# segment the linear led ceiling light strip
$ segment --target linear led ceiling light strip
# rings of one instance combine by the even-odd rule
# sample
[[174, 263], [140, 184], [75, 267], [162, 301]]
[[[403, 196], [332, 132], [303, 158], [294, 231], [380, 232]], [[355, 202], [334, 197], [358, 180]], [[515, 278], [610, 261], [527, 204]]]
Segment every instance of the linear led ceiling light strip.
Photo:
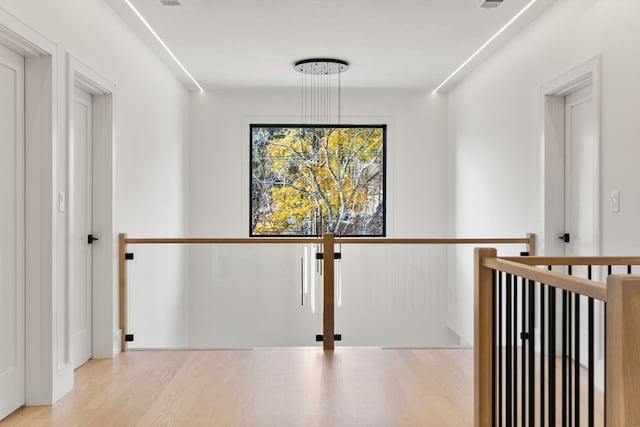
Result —
[[173, 52], [169, 48], [147, 21], [131, 2], [130, 0], [124, 0], [125, 2], [140, 20], [147, 28], [176, 63], [191, 80], [198, 88], [202, 93], [204, 90], [202, 87], [185, 67], [177, 58]]
[[519, 18], [538, 0], [531, 0], [528, 4], [509, 21], [488, 40], [465, 61], [439, 85], [433, 91], [434, 93], [437, 92], [448, 82], [455, 76], [476, 57], [488, 46], [501, 34], [506, 30]]

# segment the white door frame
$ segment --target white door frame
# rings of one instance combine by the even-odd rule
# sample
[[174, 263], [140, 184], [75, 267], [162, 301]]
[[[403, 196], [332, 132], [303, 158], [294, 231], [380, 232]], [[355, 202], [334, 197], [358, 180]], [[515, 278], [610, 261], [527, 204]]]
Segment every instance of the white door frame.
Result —
[[[93, 267], [92, 354], [93, 358], [111, 358], [120, 351], [120, 333], [113, 334], [114, 307], [117, 296], [117, 256], [118, 241], [115, 233], [114, 198], [114, 109], [115, 85], [70, 54], [67, 54], [67, 145], [68, 183], [73, 182], [74, 174], [71, 149], [74, 125], [74, 111], [73, 107], [74, 89], [77, 86], [93, 95], [93, 159], [99, 160], [93, 162], [93, 230], [100, 239], [93, 247]], [[67, 247], [68, 261], [68, 271], [72, 271], [74, 261], [70, 255], [71, 248], [69, 243]], [[73, 214], [69, 213], [67, 217], [68, 224], [67, 229], [69, 234], [74, 220]], [[71, 235], [67, 235], [67, 242], [71, 241]], [[69, 193], [73, 188], [69, 185]], [[70, 193], [69, 197], [75, 196]]]
[[57, 76], [58, 46], [4, 10], [0, 8], [0, 43], [25, 56], [25, 177], [26, 275], [26, 405], [48, 404], [66, 392], [72, 382], [72, 373], [59, 364], [56, 346], [61, 324], [56, 299], [57, 287], [65, 285], [58, 280], [65, 277], [65, 272], [57, 272], [56, 234], [57, 218], [55, 212], [54, 196], [62, 184], [56, 178], [56, 163], [55, 154], [58, 150], [57, 101]]
[[601, 57], [597, 56], [555, 79], [543, 85], [541, 89], [541, 97], [543, 124], [542, 136], [543, 192], [542, 196], [543, 216], [543, 233], [541, 245], [542, 251], [541, 255], [554, 256], [562, 255], [563, 243], [558, 240], [558, 236], [564, 232], [564, 185], [558, 185], [564, 182], [564, 173], [565, 167], [564, 160], [565, 128], [564, 117], [565, 103], [564, 96], [591, 83], [592, 87], [592, 98], [596, 116], [595, 131], [594, 157], [599, 165], [594, 172], [597, 184], [594, 190], [594, 198], [596, 205], [594, 216], [594, 256], [600, 255], [601, 249], [601, 201], [600, 197], [601, 189], [601, 163], [600, 159], [601, 121]]

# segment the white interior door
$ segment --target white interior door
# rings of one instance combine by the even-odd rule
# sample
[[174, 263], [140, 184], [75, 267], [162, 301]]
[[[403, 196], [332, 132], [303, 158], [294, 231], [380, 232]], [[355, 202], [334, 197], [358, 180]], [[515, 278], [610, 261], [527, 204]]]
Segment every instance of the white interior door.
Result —
[[596, 127], [595, 112], [592, 96], [592, 86], [590, 85], [566, 96], [565, 101], [565, 233], [569, 233], [571, 239], [564, 246], [564, 256], [593, 256], [598, 254], [597, 230], [596, 223], [598, 204], [596, 198], [598, 185], [596, 172], [598, 168]]
[[70, 290], [71, 304], [71, 363], [75, 369], [91, 358], [92, 352], [92, 247], [87, 238], [92, 232], [92, 200], [93, 181], [92, 162], [93, 126], [92, 95], [76, 86], [74, 93], [73, 119], [72, 158], [73, 177], [71, 182], [72, 190], [70, 200], [71, 218], [71, 286]]
[[0, 201], [0, 282], [0, 420], [25, 403], [25, 258], [24, 191], [24, 58], [12, 51], [0, 45]]

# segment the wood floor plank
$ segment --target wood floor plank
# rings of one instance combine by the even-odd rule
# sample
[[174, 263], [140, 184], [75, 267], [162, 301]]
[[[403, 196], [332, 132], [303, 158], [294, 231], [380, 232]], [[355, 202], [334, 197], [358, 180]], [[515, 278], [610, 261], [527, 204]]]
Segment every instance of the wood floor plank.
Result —
[[[123, 353], [112, 360], [92, 360], [76, 371], [74, 391], [53, 406], [22, 408], [1, 422], [0, 427], [111, 427], [181, 426], [338, 427], [413, 427], [464, 427], [473, 425], [473, 375], [472, 350], [460, 349], [338, 349], [333, 353], [324, 354], [320, 349], [283, 349], [276, 350], [184, 351], [144, 351]], [[602, 425], [603, 393], [596, 391], [596, 426]], [[586, 420], [586, 402], [582, 402], [582, 419]], [[586, 372], [582, 382], [586, 388]], [[580, 397], [586, 399], [586, 391]]]
[[135, 426], [263, 426], [360, 427], [413, 426], [454, 427], [471, 425], [472, 350], [444, 349], [430, 350], [394, 349], [337, 349], [333, 354], [314, 349], [283, 349], [279, 350], [184, 351], [145, 351], [124, 353], [111, 360], [92, 360], [76, 371], [74, 391], [53, 406], [22, 408], [0, 423], [4, 427]]

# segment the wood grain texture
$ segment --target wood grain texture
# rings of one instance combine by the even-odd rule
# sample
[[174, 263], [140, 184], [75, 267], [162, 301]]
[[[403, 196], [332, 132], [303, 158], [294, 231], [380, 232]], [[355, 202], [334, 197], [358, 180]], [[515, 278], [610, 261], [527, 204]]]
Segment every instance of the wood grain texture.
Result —
[[528, 248], [529, 256], [535, 256], [536, 252], [536, 234], [534, 233], [528, 233], [527, 235], [529, 240], [528, 244]]
[[[282, 238], [264, 237], [253, 237], [249, 238], [126, 238], [126, 244], [307, 244], [311, 243], [316, 244], [321, 244], [324, 239], [315, 237], [286, 237]], [[530, 236], [522, 238], [367, 238], [350, 237], [348, 238], [335, 238], [335, 244], [529, 244], [531, 240]]]
[[324, 234], [323, 239], [323, 330], [323, 350], [334, 350], [335, 317], [335, 299], [334, 250], [334, 236], [331, 234]]
[[626, 276], [614, 275], [609, 277], [607, 281], [608, 299], [606, 310], [606, 390], [606, 426], [640, 426], [640, 276]]
[[250, 238], [126, 238], [126, 244], [304, 244], [313, 243], [318, 244], [322, 243], [322, 239], [315, 237], [302, 238], [294, 237], [275, 238], [263, 237], [254, 237]]
[[126, 234], [120, 232], [119, 237], [119, 250], [118, 254], [119, 276], [119, 325], [121, 332], [121, 350], [122, 352], [126, 351], [126, 328], [127, 320], [126, 316], [127, 310], [127, 296], [126, 279], [127, 279], [125, 255], [126, 249]]
[[618, 256], [620, 257], [608, 256], [599, 256], [595, 257], [589, 256], [565, 257], [527, 256], [529, 257], [500, 257], [501, 259], [520, 263], [533, 266], [546, 266], [550, 265], [559, 266], [557, 265], [564, 266], [568, 265], [579, 266], [593, 265], [594, 266], [604, 266], [608, 265], [617, 266], [640, 265], [640, 257]]
[[345, 244], [524, 244], [530, 243], [528, 238], [336, 238], [336, 243]]
[[[338, 349], [325, 353], [316, 349], [188, 351], [132, 351], [120, 354], [113, 359], [92, 360], [75, 371], [75, 390], [52, 406], [22, 408], [0, 423], [1, 427], [127, 427], [156, 426], [197, 427], [201, 426], [312, 427], [466, 427], [474, 425], [473, 399], [473, 352], [468, 349]], [[603, 426], [603, 393], [596, 391], [596, 427]], [[581, 410], [586, 411], [586, 392], [582, 391]], [[586, 371], [582, 370], [583, 385], [586, 391]], [[557, 391], [556, 402], [558, 409], [562, 398]], [[560, 372], [558, 368], [556, 384], [560, 385]], [[536, 415], [540, 409], [536, 397]]]
[[493, 304], [492, 281], [493, 273], [491, 269], [484, 266], [483, 259], [496, 257], [496, 250], [492, 248], [475, 248], [474, 307], [474, 418], [476, 427], [488, 427], [492, 425], [492, 381], [493, 367], [492, 363], [494, 350], [493, 341], [492, 308]]
[[[551, 286], [594, 298], [603, 301], [607, 302], [607, 291], [606, 284], [547, 270], [540, 268], [523, 264], [519, 262], [510, 261], [502, 258], [483, 258], [483, 265], [486, 267], [511, 274]], [[523, 260], [529, 257], [522, 257]]]
[[75, 390], [53, 406], [22, 408], [1, 423], [3, 427], [46, 427], [94, 426], [107, 427], [179, 426], [338, 427], [380, 427], [409, 426], [432, 427], [464, 427], [473, 426], [472, 351], [456, 349], [399, 350], [363, 349], [338, 349], [327, 353], [314, 349], [211, 351], [133, 351], [122, 353], [112, 360], [92, 360], [75, 372]]

